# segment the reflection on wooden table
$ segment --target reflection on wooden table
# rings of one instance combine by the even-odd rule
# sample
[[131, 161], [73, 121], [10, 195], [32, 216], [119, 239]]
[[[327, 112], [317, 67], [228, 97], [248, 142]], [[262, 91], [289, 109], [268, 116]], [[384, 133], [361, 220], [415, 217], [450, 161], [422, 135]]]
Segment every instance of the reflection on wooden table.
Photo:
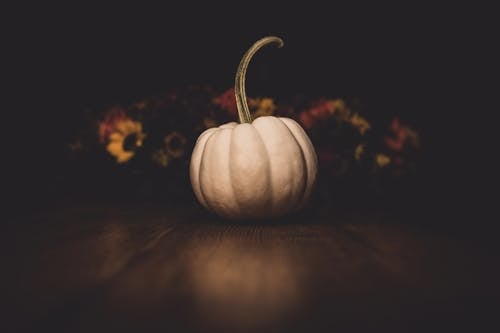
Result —
[[7, 266], [2, 278], [3, 309], [6, 315], [2, 325], [15, 331], [109, 332], [118, 331], [142, 332], [156, 330], [179, 332], [306, 332], [377, 328], [393, 331], [420, 331], [432, 322], [457, 329], [468, 323], [487, 325], [487, 321], [476, 321], [477, 317], [489, 319], [488, 308], [483, 305], [498, 296], [498, 268], [492, 264], [495, 255], [485, 245], [458, 239], [426, 228], [395, 223], [386, 216], [350, 214], [335, 217], [332, 223], [327, 216], [313, 216], [307, 221], [265, 225], [231, 224], [200, 212], [179, 207], [177, 211], [166, 211], [160, 207], [138, 207], [126, 209], [103, 205], [74, 208], [33, 216], [31, 222], [13, 223], [2, 236], [3, 260]]

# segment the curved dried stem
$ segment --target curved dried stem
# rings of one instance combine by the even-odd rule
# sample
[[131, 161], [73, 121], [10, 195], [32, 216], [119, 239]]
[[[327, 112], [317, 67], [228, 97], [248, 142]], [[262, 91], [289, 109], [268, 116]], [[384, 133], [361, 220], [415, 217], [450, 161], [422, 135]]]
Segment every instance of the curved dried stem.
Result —
[[235, 82], [235, 94], [239, 118], [240, 123], [251, 123], [252, 119], [250, 113], [247, 102], [245, 87], [245, 81], [247, 68], [249, 63], [253, 56], [259, 49], [268, 44], [273, 43], [277, 43], [280, 48], [285, 44], [282, 39], [278, 37], [273, 36], [269, 36], [261, 39], [254, 43], [243, 56], [241, 60], [236, 73]]

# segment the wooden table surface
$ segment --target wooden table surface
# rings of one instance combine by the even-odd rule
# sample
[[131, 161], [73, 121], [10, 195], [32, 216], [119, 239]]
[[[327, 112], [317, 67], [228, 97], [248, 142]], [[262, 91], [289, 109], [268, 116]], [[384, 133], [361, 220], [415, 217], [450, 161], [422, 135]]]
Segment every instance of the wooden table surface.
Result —
[[158, 205], [115, 206], [107, 204], [81, 204], [48, 211], [9, 221], [2, 235], [2, 308], [0, 332], [328, 332], [363, 331], [406, 332], [424, 332], [457, 329], [480, 332], [496, 321], [499, 309], [491, 305], [498, 301], [498, 259], [491, 245], [476, 239], [459, 237], [425, 226], [409, 224], [388, 214], [344, 212], [311, 212], [271, 223], [231, 223], [209, 215], [192, 205], [166, 209]]

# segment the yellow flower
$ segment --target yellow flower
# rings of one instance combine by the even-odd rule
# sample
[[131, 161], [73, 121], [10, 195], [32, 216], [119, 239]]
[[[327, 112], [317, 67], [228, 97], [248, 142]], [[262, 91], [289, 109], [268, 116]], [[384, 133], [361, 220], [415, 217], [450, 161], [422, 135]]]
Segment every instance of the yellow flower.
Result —
[[360, 116], [356, 113], [350, 118], [350, 122], [352, 125], [353, 126], [358, 129], [361, 135], [364, 135], [367, 130], [371, 128], [371, 126], [370, 124], [364, 117]]
[[258, 105], [257, 110], [253, 115], [254, 119], [261, 116], [268, 116], [273, 115], [276, 109], [276, 106], [272, 98], [265, 98], [261, 99]]
[[255, 98], [247, 97], [247, 102], [250, 109], [256, 109], [258, 107], [261, 102], [261, 98]]
[[375, 159], [376, 163], [379, 167], [383, 167], [390, 163], [391, 160], [390, 159], [387, 155], [379, 153], [380, 154], [376, 154]]
[[347, 107], [345, 103], [342, 99], [337, 99], [333, 100], [328, 101], [330, 113], [335, 115], [340, 118], [346, 121], [350, 113], [350, 111]]
[[354, 156], [356, 160], [358, 160], [360, 159], [362, 154], [364, 153], [365, 149], [364, 144], [359, 144], [355, 149]]
[[108, 139], [109, 141], [106, 147], [106, 149], [111, 155], [115, 157], [118, 163], [124, 163], [131, 159], [135, 154], [136, 148], [141, 147], [146, 134], [142, 133], [142, 123], [128, 119], [124, 119], [117, 122], [113, 132], [109, 135]]

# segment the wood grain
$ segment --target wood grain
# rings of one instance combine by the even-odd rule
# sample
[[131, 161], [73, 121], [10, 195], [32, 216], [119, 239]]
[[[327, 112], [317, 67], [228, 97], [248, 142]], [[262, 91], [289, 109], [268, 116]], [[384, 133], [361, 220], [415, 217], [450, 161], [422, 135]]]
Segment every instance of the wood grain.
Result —
[[478, 242], [453, 237], [422, 226], [411, 225], [383, 214], [306, 214], [271, 223], [231, 223], [209, 215], [190, 205], [167, 209], [157, 205], [122, 207], [110, 205], [87, 204], [34, 215], [27, 221], [13, 221], [2, 235], [2, 258], [5, 268], [2, 276], [3, 332], [15, 331], [86, 332], [316, 332], [381, 330], [399, 332], [465, 328], [469, 326], [476, 330], [482, 325], [489, 325], [494, 308], [488, 305], [498, 299], [498, 268], [495, 254]]

